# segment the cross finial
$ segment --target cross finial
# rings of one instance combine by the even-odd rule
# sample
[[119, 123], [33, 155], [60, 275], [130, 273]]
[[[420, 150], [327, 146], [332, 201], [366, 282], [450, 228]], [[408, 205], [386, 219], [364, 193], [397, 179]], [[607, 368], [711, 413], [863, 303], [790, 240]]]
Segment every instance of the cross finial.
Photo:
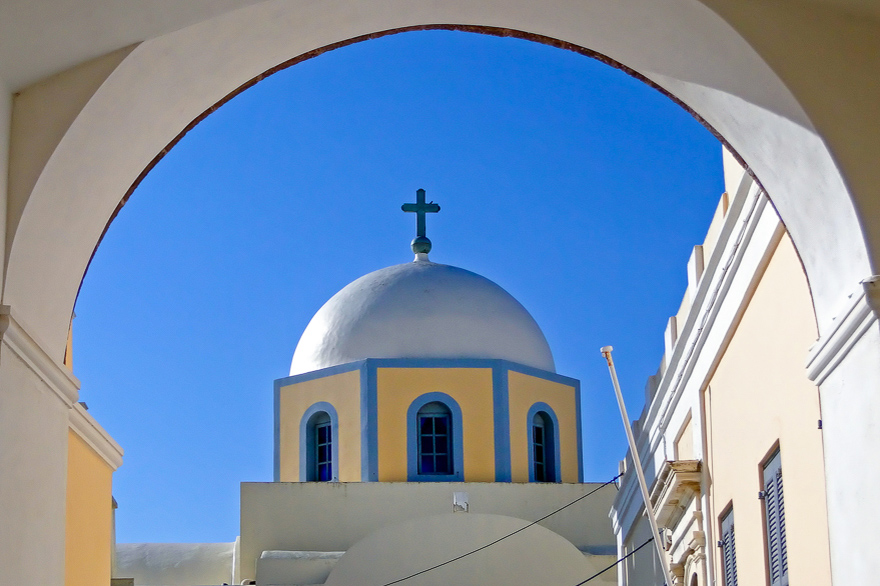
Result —
[[426, 228], [425, 213], [436, 213], [440, 211], [440, 206], [433, 202], [425, 203], [425, 189], [418, 189], [416, 193], [416, 203], [405, 203], [400, 208], [405, 212], [415, 212], [417, 215], [417, 237], [413, 240], [411, 244], [413, 252], [417, 254], [426, 254], [431, 251], [432, 246], [431, 242], [426, 236]]

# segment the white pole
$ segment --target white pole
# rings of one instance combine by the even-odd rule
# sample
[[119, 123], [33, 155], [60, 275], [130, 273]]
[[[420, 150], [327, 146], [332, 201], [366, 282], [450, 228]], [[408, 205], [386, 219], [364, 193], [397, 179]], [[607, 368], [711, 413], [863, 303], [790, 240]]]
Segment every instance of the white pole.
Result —
[[630, 448], [637, 477], [645, 505], [646, 512], [653, 533], [655, 548], [661, 563], [667, 585], [671, 586], [673, 583], [668, 558], [664, 551], [653, 507], [650, 502], [650, 498], [643, 470], [620, 388], [616, 371], [611, 354], [613, 346], [604, 346], [600, 351], [606, 360], [612, 380]]

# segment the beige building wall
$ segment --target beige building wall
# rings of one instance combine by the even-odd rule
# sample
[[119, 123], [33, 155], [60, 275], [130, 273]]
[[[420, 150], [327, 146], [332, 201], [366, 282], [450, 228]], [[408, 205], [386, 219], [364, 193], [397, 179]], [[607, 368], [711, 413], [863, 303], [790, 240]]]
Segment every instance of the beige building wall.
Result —
[[77, 433], [72, 428], [68, 433], [68, 464], [66, 509], [65, 586], [90, 586], [109, 584], [111, 575], [111, 558], [113, 546], [112, 478], [113, 468]]
[[[804, 351], [818, 338], [810, 294], [803, 270], [789, 237], [783, 235], [705, 392], [707, 443], [706, 459], [710, 472], [709, 496], [712, 509], [708, 519], [720, 536], [720, 516], [732, 502], [734, 509], [738, 579], [740, 584], [762, 585], [767, 583], [767, 572], [763, 502], [757, 498], [762, 487], [762, 465], [778, 446], [781, 451], [784, 491], [790, 583], [816, 586], [831, 584], [822, 437], [818, 422], [821, 417], [817, 387], [807, 378], [804, 368]], [[720, 548], [715, 547], [715, 564], [720, 586]]]
[[340, 482], [355, 482], [361, 480], [361, 453], [360, 370], [346, 372], [284, 386], [279, 391], [279, 480], [283, 482], [300, 482], [300, 428], [303, 416], [307, 409], [318, 402], [328, 402], [335, 408], [338, 418], [339, 461], [338, 476]]

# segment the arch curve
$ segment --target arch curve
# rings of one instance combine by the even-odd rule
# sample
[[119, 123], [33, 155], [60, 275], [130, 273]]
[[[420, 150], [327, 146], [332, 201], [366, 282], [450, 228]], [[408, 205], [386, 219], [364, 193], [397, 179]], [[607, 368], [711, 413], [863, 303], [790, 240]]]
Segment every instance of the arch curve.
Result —
[[728, 141], [762, 181], [792, 235], [810, 279], [820, 328], [829, 323], [839, 307], [842, 286], [851, 289], [870, 272], [867, 250], [853, 205], [833, 158], [808, 117], [784, 83], [746, 41], [722, 17], [700, 3], [676, 0], [659, 5], [647, 0], [600, 1], [587, 5], [559, 0], [536, 11], [533, 1], [511, 0], [501, 12], [491, 2], [451, 2], [439, 4], [425, 0], [380, 0], [367, 11], [347, 0], [293, 3], [274, 0], [245, 7], [141, 43], [129, 53], [97, 90], [62, 137], [28, 197], [10, 247], [4, 290], [4, 303], [10, 305], [50, 356], [61, 359], [74, 299], [91, 256], [106, 227], [139, 179], [186, 131], [234, 94], [281, 68], [339, 46], [395, 32], [433, 28], [450, 28], [529, 38], [587, 54], [623, 68], [669, 93]]

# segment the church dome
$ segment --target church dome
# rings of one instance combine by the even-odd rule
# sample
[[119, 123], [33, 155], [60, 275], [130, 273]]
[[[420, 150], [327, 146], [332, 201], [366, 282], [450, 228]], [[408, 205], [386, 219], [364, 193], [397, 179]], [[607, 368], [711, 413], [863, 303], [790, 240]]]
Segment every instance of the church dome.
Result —
[[368, 358], [465, 358], [504, 359], [555, 373], [555, 364], [548, 344], [537, 323], [523, 306], [499, 285], [484, 277], [457, 267], [429, 262], [426, 254], [419, 254], [416, 261], [384, 268], [368, 274], [350, 283], [324, 304], [306, 327], [293, 356], [290, 373], [294, 375]]

